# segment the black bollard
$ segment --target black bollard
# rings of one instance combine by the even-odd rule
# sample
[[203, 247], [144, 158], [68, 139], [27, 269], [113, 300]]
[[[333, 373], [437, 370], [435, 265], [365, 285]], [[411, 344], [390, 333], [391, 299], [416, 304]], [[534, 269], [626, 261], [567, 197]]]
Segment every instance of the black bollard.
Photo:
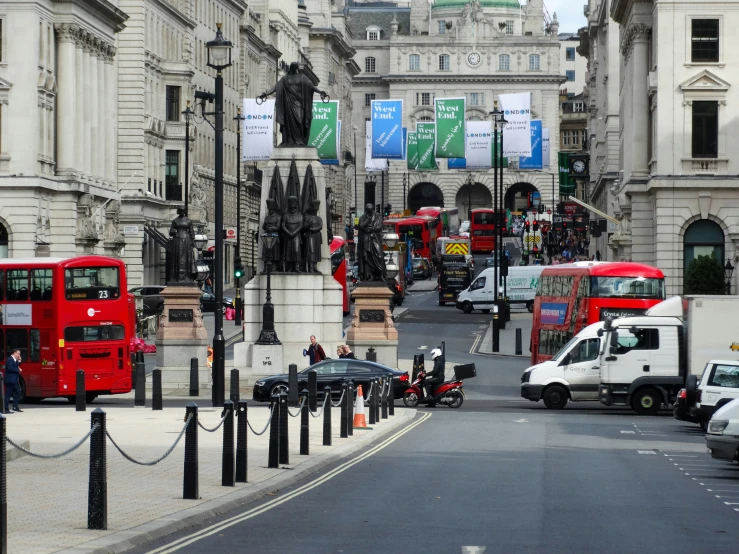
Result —
[[239, 382], [239, 369], [232, 369], [230, 376], [230, 399], [235, 406], [239, 401], [240, 397]]
[[[310, 410], [307, 402], [303, 402], [303, 405], [301, 411], [300, 444], [300, 455], [309, 455], [309, 426]], [[308, 390], [304, 388], [301, 394], [305, 398], [308, 394]]]
[[419, 368], [418, 366], [419, 371], [425, 371], [425, 367], [424, 354], [420, 354], [419, 357]]
[[369, 426], [377, 423], [375, 416], [376, 416], [375, 405], [375, 394], [376, 384], [374, 379], [370, 381], [370, 389], [368, 398], [369, 404]]
[[380, 417], [380, 405], [381, 385], [381, 381], [378, 377], [375, 380], [375, 419], [376, 423], [379, 423]]
[[283, 392], [279, 394], [279, 410], [280, 414], [279, 423], [279, 452], [278, 459], [280, 464], [289, 464], [289, 438], [288, 434], [289, 428], [289, 419], [287, 401], [287, 394]]
[[499, 316], [497, 312], [493, 314], [492, 331], [493, 329], [492, 347], [492, 351], [495, 353], [499, 352]]
[[[7, 538], [7, 452], [5, 447], [2, 447], [0, 454], [0, 554], [7, 554], [8, 547]], [[6, 417], [0, 414], [0, 442], [5, 446], [6, 442]], [[0, 381], [0, 389], [4, 388]]]
[[394, 406], [395, 396], [394, 385], [392, 377], [389, 378], [388, 402], [388, 412], [389, 416], [394, 416]]
[[198, 406], [193, 401], [186, 407], [185, 422], [190, 416], [191, 418], [185, 433], [184, 471], [183, 474], [183, 499], [191, 499], [195, 500], [199, 499], [199, 478], [198, 455]]
[[416, 354], [414, 357], [412, 370], [411, 377], [411, 382], [415, 381], [419, 371], [420, 357], [421, 356]]
[[348, 385], [345, 381], [341, 386], [342, 395], [340, 403], [340, 438], [348, 438], [348, 412], [349, 398]]
[[5, 393], [5, 388], [3, 383], [4, 381], [4, 377], [2, 372], [0, 372], [0, 413], [4, 414], [5, 413], [4, 409], [5, 399], [4, 401]]
[[98, 425], [97, 429], [90, 435], [89, 479], [88, 486], [88, 529], [95, 530], [107, 530], [107, 471], [106, 448], [107, 439], [106, 434], [106, 414], [98, 407], [91, 414], [91, 427]]
[[331, 410], [332, 406], [331, 401], [331, 389], [329, 385], [324, 388], [324, 402], [325, 400], [324, 408], [323, 431], [323, 446], [332, 446], [331, 414]]
[[290, 407], [297, 407], [299, 404], [299, 389], [297, 368], [297, 364], [289, 364], [288, 381], [288, 402]]
[[311, 412], [317, 412], [317, 372], [314, 370], [308, 370], [308, 395], [307, 399], [309, 406]]
[[237, 428], [236, 451], [236, 482], [247, 483], [247, 468], [248, 454], [247, 447], [248, 443], [247, 420], [247, 400], [239, 400], [237, 406]]
[[189, 396], [199, 397], [199, 385], [198, 362], [198, 358], [194, 357], [190, 359], [190, 373]]
[[381, 419], [388, 419], [388, 391], [390, 387], [390, 382], [389, 384], [388, 380], [386, 376], [383, 380], [383, 392], [381, 400]]
[[86, 411], [86, 401], [85, 378], [85, 372], [82, 370], [77, 370], [76, 375], [76, 411]]
[[[143, 359], [139, 359], [136, 364], [136, 371], [137, 375], [136, 379], [135, 396], [135, 406], [140, 407], [145, 406], [146, 398], [146, 394], [145, 385], [146, 381], [145, 372], [145, 367]], [[143, 355], [139, 358], [144, 358]]]
[[162, 382], [161, 371], [159, 368], [155, 368], [152, 373], [153, 386], [152, 397], [152, 410], [163, 410], [162, 391]]
[[370, 347], [367, 351], [366, 356], [366, 360], [369, 361], [375, 362], [377, 361], [376, 356], [376, 352], [374, 348]]
[[516, 328], [516, 336], [515, 341], [516, 339], [515, 348], [515, 354], [518, 355], [522, 355], [522, 332], [521, 328]]
[[348, 401], [347, 424], [347, 431], [349, 436], [353, 436], [353, 424], [355, 409], [355, 389], [353, 381], [350, 380], [348, 383]]
[[224, 401], [224, 409], [221, 416], [226, 418], [223, 424], [223, 440], [222, 463], [222, 486], [235, 486], [234, 436], [234, 403], [230, 400]]
[[271, 417], [269, 441], [268, 460], [268, 468], [279, 468], [279, 423], [280, 419], [279, 398], [278, 394], [271, 396]]

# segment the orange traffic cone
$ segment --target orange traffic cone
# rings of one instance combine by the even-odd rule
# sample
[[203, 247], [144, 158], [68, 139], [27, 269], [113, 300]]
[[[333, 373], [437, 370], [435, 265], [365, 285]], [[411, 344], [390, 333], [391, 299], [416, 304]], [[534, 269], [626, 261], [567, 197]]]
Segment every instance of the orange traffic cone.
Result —
[[363, 393], [361, 384], [357, 387], [356, 396], [356, 401], [353, 424], [353, 428], [367, 428], [365, 416], [364, 411], [364, 406]]

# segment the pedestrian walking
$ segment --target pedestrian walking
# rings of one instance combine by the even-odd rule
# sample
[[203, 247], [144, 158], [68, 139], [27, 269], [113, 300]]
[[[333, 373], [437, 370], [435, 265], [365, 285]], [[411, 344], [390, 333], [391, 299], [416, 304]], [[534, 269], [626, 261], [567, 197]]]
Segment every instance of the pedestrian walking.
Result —
[[342, 346], [343, 352], [343, 358], [353, 359], [357, 359], [353, 353], [348, 345], [344, 345]]
[[344, 355], [343, 347], [344, 346], [341, 345], [337, 346], [337, 350], [336, 350], [338, 358], [342, 358], [346, 357]]
[[321, 345], [317, 341], [315, 336], [311, 334], [310, 339], [311, 344], [308, 349], [304, 350], [304, 357], [305, 355], [309, 356], [310, 365], [314, 365], [314, 364], [326, 359], [327, 357]]
[[5, 395], [5, 402], [4, 409], [6, 414], [11, 413], [9, 409], [9, 404], [10, 396], [13, 395], [13, 408], [15, 412], [23, 412], [19, 407], [20, 394], [19, 377], [22, 370], [20, 368], [21, 357], [19, 349], [14, 349], [6, 362], [4, 375]]

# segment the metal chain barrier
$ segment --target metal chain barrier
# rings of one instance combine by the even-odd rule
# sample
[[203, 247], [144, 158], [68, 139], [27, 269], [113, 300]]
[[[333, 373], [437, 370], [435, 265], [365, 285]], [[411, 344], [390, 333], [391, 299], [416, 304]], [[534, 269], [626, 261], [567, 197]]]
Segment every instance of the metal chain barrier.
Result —
[[291, 413], [289, 406], [287, 410], [290, 417], [298, 417], [301, 413], [301, 411], [307, 399], [306, 397], [303, 397], [298, 408], [298, 410], [296, 414]]
[[135, 464], [145, 466], [152, 466], [157, 464], [169, 456], [178, 444], [185, 432], [192, 418], [192, 414], [190, 414], [187, 419], [178, 437], [169, 449], [159, 458], [150, 462], [142, 462], [137, 460], [126, 454], [118, 444], [114, 440], [106, 428], [106, 435], [113, 445], [121, 454], [125, 458], [129, 461]]
[[317, 418], [321, 416], [323, 412], [326, 405], [327, 400], [330, 398], [328, 395], [324, 395], [324, 400], [320, 409], [320, 411], [318, 411], [314, 414], [313, 412], [309, 412], [312, 417]]
[[331, 403], [332, 407], [340, 407], [343, 400], [345, 392], [342, 389], [342, 394], [338, 402], [335, 405], [332, 401]]
[[218, 424], [217, 426], [212, 429], [209, 429], [204, 426], [203, 425], [200, 421], [198, 418], [198, 423], [199, 427], [203, 429], [204, 431], [212, 433], [218, 430], [223, 424], [225, 420], [225, 412], [221, 420]]
[[[367, 394], [367, 400], [366, 402], [368, 403], [372, 397], [372, 393], [374, 386], [374, 381], [371, 381], [369, 390]], [[355, 398], [354, 400], [354, 404], [356, 407], [357, 398]], [[357, 390], [355, 387], [355, 391]]]
[[74, 451], [87, 441], [95, 430], [100, 426], [96, 423], [91, 428], [89, 432], [78, 442], [70, 448], [60, 453], [47, 455], [34, 453], [17, 444], [8, 437], [6, 437], [6, 441], [14, 447], [33, 457], [43, 459], [56, 459], [67, 455]]
[[251, 425], [247, 418], [247, 424], [249, 428], [252, 432], [253, 433], [258, 436], [262, 435], [266, 432], [270, 425], [271, 420], [274, 413], [274, 406], [270, 408], [270, 415], [264, 429], [260, 432], [256, 432]]

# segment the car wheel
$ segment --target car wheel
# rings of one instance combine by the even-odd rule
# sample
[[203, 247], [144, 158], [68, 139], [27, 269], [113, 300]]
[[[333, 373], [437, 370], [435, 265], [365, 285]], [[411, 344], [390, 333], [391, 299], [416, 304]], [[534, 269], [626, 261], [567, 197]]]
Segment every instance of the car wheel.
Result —
[[660, 408], [662, 403], [662, 399], [660, 394], [656, 389], [649, 387], [638, 390], [632, 399], [632, 408], [638, 415], [656, 415]]
[[557, 385], [552, 385], [545, 390], [542, 398], [546, 407], [550, 409], [563, 409], [568, 402], [569, 398], [567, 390], [563, 386]]
[[692, 406], [696, 404], [697, 381], [698, 380], [696, 375], [689, 375], [686, 380], [686, 403], [688, 406]]
[[533, 313], [534, 309], [534, 302], [532, 301], [528, 301], [526, 305], [526, 307], [529, 313]]
[[446, 303], [445, 302], [440, 300], [439, 303], [438, 301], [439, 306], [444, 306]]
[[288, 385], [285, 383], [276, 383], [270, 390], [270, 397], [284, 392], [286, 394], [288, 393], [289, 389]]
[[462, 306], [462, 309], [464, 313], [469, 314], [473, 311], [473, 306], [470, 301], [465, 301]]

